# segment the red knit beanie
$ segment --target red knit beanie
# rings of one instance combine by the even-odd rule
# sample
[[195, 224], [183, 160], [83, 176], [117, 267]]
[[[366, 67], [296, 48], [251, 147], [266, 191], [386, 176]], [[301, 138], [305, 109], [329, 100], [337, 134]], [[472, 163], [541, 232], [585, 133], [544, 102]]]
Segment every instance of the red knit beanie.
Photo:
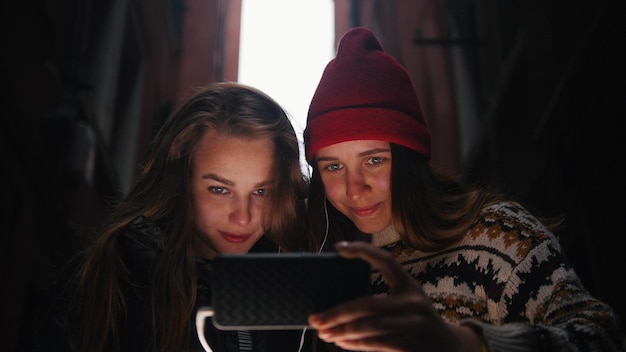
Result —
[[306, 158], [309, 164], [313, 165], [315, 155], [318, 150], [329, 145], [352, 140], [382, 140], [402, 145], [412, 149], [429, 159], [431, 151], [430, 144], [431, 137], [423, 115], [421, 107], [412, 82], [406, 70], [396, 59], [384, 51], [380, 42], [368, 28], [352, 28], [341, 38], [336, 55], [327, 65], [310, 104], [304, 138]]

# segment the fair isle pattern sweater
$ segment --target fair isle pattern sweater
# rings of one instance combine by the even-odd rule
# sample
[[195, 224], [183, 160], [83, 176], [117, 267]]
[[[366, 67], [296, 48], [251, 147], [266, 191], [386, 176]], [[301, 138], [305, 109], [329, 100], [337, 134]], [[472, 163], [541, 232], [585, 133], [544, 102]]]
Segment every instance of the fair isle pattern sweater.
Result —
[[[557, 238], [534, 217], [518, 204], [513, 202], [504, 202], [487, 207], [464, 238], [458, 244], [434, 253], [421, 252], [406, 245], [392, 227], [373, 236], [373, 243], [393, 253], [409, 274], [419, 281], [435, 307], [448, 322], [467, 324], [481, 332], [490, 352], [533, 351], [622, 351], [623, 337], [619, 321], [610, 307], [590, 295], [563, 254]], [[374, 294], [387, 294], [390, 288], [376, 271], [372, 278]]]

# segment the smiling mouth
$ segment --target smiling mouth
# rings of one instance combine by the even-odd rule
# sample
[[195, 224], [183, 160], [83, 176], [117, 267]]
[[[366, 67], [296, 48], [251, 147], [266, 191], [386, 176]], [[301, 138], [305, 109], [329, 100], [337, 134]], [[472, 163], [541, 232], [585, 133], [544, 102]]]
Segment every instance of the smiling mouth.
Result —
[[226, 233], [222, 232], [222, 237], [227, 241], [233, 243], [241, 243], [247, 240], [250, 236], [248, 235], [238, 235], [230, 233]]
[[378, 205], [377, 205], [365, 208], [352, 208], [352, 213], [359, 217], [368, 217], [372, 215], [378, 208]]

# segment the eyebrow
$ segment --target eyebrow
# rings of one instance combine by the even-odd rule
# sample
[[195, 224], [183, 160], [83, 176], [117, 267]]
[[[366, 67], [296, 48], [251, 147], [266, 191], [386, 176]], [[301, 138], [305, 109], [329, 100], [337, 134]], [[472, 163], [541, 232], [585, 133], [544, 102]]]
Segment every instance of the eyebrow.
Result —
[[[229, 186], [233, 186], [236, 184], [232, 181], [224, 178], [218, 175], [213, 173], [209, 173], [202, 176], [202, 179], [212, 179], [219, 182]], [[270, 182], [268, 181], [262, 181], [256, 184], [255, 183], [255, 187], [261, 188], [266, 186], [270, 184]]]
[[358, 154], [359, 156], [363, 156], [380, 153], [386, 152], [390, 152], [390, 149], [388, 148], [377, 148], [373, 149], [367, 150]]
[[202, 179], [212, 179], [221, 183], [223, 183], [230, 186], [234, 185], [234, 182], [231, 181], [219, 176], [219, 175], [213, 173], [209, 173], [202, 176]]
[[[390, 149], [386, 148], [376, 148], [372, 149], [366, 150], [358, 154], [359, 157], [380, 153], [390, 152]], [[316, 158], [316, 161], [328, 161], [337, 160], [338, 158], [330, 156], [331, 157], [320, 157]]]

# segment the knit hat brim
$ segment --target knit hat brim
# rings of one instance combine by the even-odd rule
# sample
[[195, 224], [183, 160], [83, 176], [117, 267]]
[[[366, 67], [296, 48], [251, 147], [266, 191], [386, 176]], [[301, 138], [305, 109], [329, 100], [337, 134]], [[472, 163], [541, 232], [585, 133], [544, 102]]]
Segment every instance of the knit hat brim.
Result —
[[[426, 157], [430, 157], [430, 133], [426, 126], [412, 116], [402, 112], [385, 108], [371, 107], [367, 108], [360, 107], [356, 108], [346, 108], [339, 110], [334, 110], [318, 116], [313, 120], [309, 121], [303, 138], [308, 141], [305, 151], [307, 160], [311, 163], [318, 150], [326, 146], [352, 140], [382, 140], [402, 145], [412, 149]], [[368, 122], [355, 125], [353, 121], [366, 121]]]

